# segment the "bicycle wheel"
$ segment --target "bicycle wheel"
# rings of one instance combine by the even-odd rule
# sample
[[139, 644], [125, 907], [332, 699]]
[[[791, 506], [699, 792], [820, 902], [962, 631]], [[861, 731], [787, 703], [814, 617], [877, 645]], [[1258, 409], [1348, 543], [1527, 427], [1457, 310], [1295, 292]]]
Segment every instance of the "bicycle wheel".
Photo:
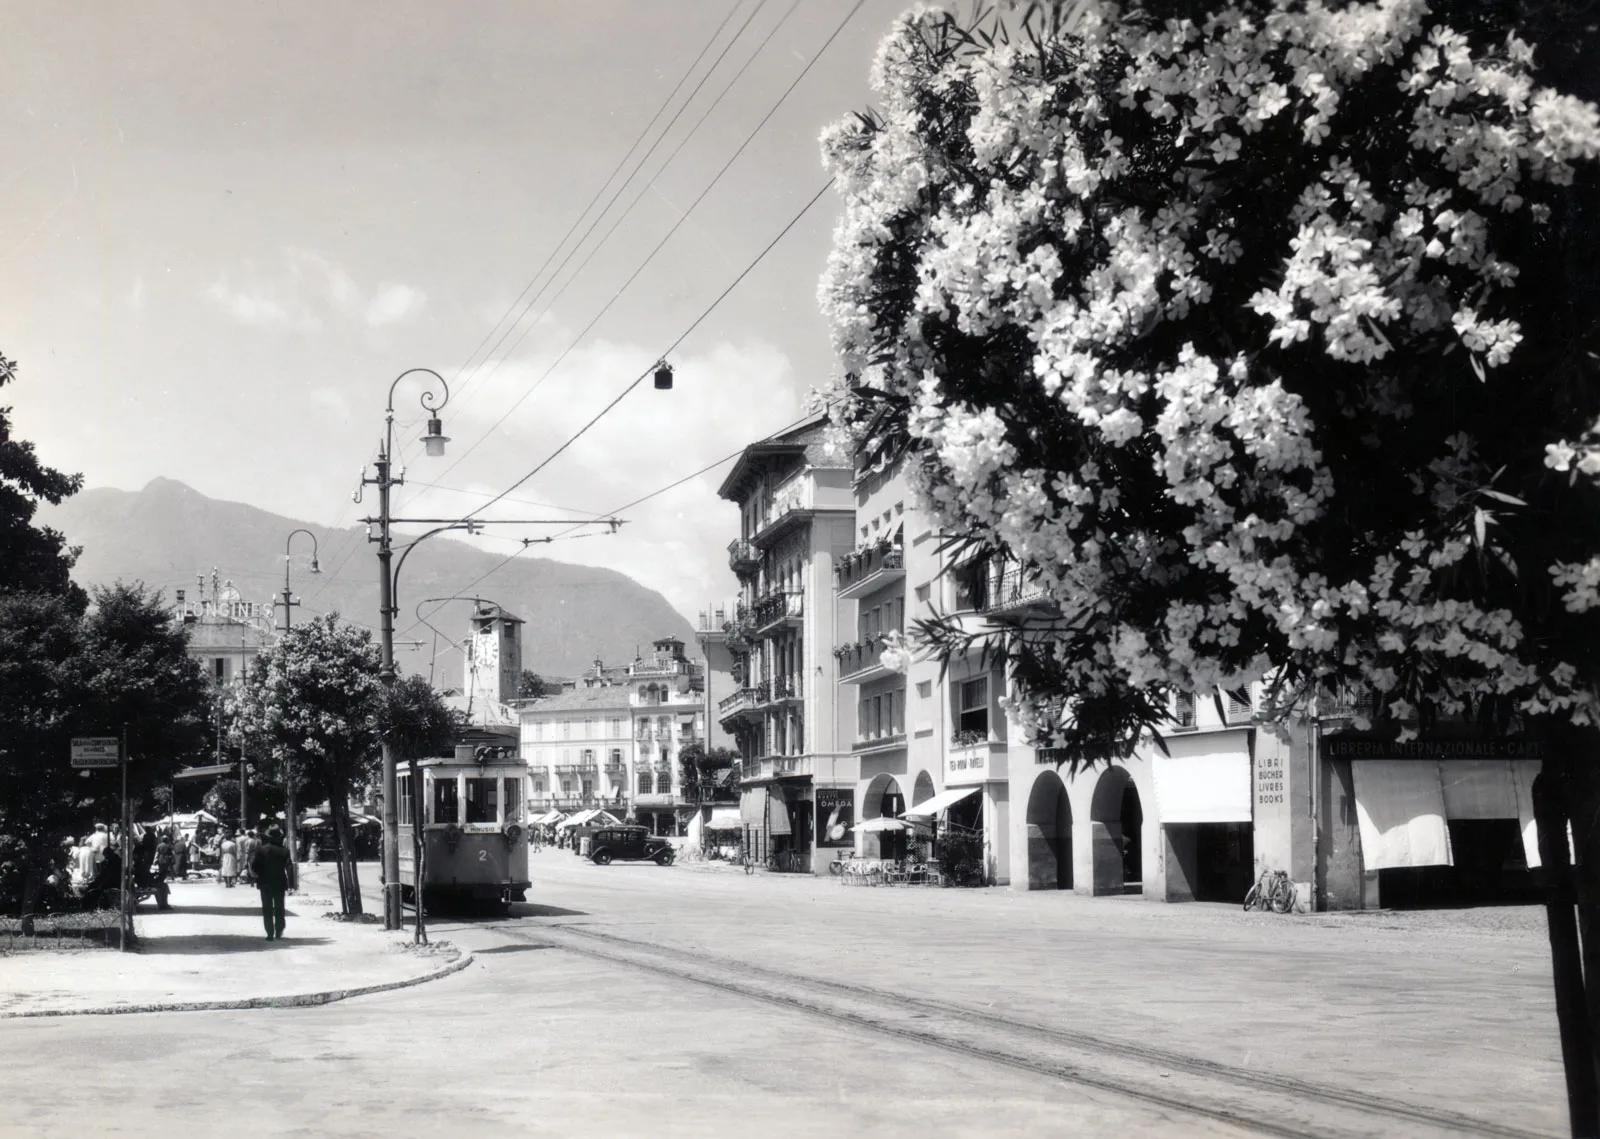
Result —
[[1292, 882], [1285, 878], [1279, 880], [1274, 889], [1270, 901], [1272, 912], [1276, 914], [1284, 914], [1290, 912], [1294, 907], [1296, 888]]
[[1255, 908], [1260, 898], [1260, 885], [1258, 883], [1251, 886], [1243, 902], [1243, 910], [1248, 913]]
[[742, 860], [745, 873], [748, 875], [753, 875], [755, 868], [755, 864], [753, 859], [747, 856]]
[[842, 861], [836, 858], [830, 862], [829, 867], [830, 875], [837, 877], [842, 875], [843, 871], [843, 865]]

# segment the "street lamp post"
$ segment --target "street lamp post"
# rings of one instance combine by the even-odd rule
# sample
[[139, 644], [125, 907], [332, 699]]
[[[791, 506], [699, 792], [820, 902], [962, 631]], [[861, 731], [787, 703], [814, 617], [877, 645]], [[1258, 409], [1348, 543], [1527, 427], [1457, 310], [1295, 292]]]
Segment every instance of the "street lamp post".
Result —
[[[285, 789], [285, 834], [290, 857], [290, 886], [298, 889], [298, 842], [296, 785], [297, 775], [293, 754], [285, 754], [282, 761]], [[315, 534], [304, 528], [297, 528], [287, 535], [285, 549], [285, 582], [282, 597], [284, 609], [283, 629], [286, 633], [292, 626], [292, 608], [298, 604], [293, 597], [290, 584], [290, 570], [292, 562], [292, 539], [298, 534], [306, 534], [313, 543], [310, 572], [320, 574], [318, 542]]]
[[[396, 612], [393, 596], [390, 490], [394, 486], [403, 484], [405, 478], [393, 474], [394, 393], [400, 381], [413, 374], [423, 374], [437, 381], [443, 396], [437, 395], [430, 386], [422, 392], [418, 400], [429, 416], [424, 441], [428, 456], [441, 456], [448, 439], [442, 434], [442, 425], [437, 413], [449, 400], [449, 388], [443, 377], [429, 368], [412, 368], [398, 375], [391, 385], [386, 406], [385, 436], [375, 466], [374, 477], [362, 476], [362, 486], [376, 485], [379, 495], [379, 514], [375, 520], [379, 530], [375, 538], [380, 572], [380, 679], [386, 688], [391, 688], [396, 677], [394, 662], [394, 619]], [[402, 913], [399, 868], [396, 760], [389, 741], [382, 741], [382, 807], [384, 902], [384, 926], [391, 930], [402, 928]]]

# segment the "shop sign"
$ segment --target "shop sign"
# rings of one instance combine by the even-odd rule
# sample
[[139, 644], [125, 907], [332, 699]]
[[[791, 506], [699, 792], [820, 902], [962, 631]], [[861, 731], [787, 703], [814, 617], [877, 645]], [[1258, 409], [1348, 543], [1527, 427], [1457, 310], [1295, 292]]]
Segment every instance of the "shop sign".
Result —
[[852, 827], [854, 822], [854, 791], [850, 789], [817, 788], [814, 792], [816, 831], [816, 847], [843, 847], [853, 845]]
[[1408, 759], [1431, 760], [1469, 759], [1509, 760], [1542, 758], [1543, 754], [1542, 741], [1509, 737], [1474, 739], [1420, 737], [1404, 742], [1334, 737], [1322, 740], [1324, 758], [1352, 760], [1381, 759]]
[[120, 740], [116, 737], [73, 737], [71, 741], [71, 766], [75, 769], [114, 768], [120, 764]]

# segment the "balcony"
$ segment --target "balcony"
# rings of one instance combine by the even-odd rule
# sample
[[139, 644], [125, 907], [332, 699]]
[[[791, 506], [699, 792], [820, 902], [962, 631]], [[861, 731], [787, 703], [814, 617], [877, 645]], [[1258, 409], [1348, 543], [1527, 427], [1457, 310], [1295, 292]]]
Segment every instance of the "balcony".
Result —
[[745, 761], [743, 768], [743, 780], [746, 784], [763, 782], [790, 777], [811, 776], [814, 772], [814, 757], [810, 755], [770, 755]]
[[775, 488], [771, 501], [750, 541], [758, 549], [768, 549], [779, 537], [811, 518], [815, 508], [812, 481], [807, 472], [803, 470]]
[[881, 661], [884, 645], [882, 638], [872, 634], [866, 641], [846, 643], [836, 647], [834, 652], [838, 665], [838, 682], [849, 684], [859, 684], [895, 675], [895, 671]]
[[753, 635], [761, 638], [786, 626], [799, 626], [803, 613], [803, 593], [799, 591], [780, 591], [772, 591], [758, 599], [753, 608]]
[[736, 605], [733, 617], [725, 621], [722, 626], [729, 648], [735, 651], [747, 650], [751, 645], [754, 635], [754, 621], [750, 610], [742, 601]]
[[637, 807], [648, 808], [676, 807], [682, 800], [678, 795], [668, 792], [663, 793], [635, 794], [632, 798], [633, 805]]
[[593, 760], [588, 762], [558, 763], [552, 765], [554, 771], [558, 774], [576, 775], [583, 774], [591, 774], [598, 770], [597, 765]]
[[906, 745], [907, 736], [904, 730], [892, 732], [867, 734], [853, 743], [852, 750], [856, 755], [868, 755], [890, 750], [903, 749]]
[[840, 599], [855, 599], [873, 592], [881, 587], [905, 579], [903, 550], [891, 545], [883, 544], [852, 552], [843, 556], [835, 567], [837, 595]]
[[751, 686], [746, 686], [732, 692], [718, 702], [719, 721], [725, 723], [731, 719], [755, 712], [758, 707], [758, 688]]
[[984, 596], [975, 607], [987, 615], [1001, 615], [1026, 611], [1032, 609], [1054, 609], [1055, 605], [1033, 573], [1016, 564], [1009, 564], [999, 571], [991, 570]]
[[741, 539], [736, 539], [728, 545], [729, 567], [734, 573], [742, 578], [752, 576], [758, 572], [761, 564], [762, 554], [751, 542]]
[[763, 706], [803, 699], [800, 680], [790, 678], [775, 678], [760, 682], [756, 689], [755, 703]]
[[1373, 691], [1350, 685], [1339, 685], [1324, 688], [1320, 694], [1317, 703], [1318, 716], [1322, 720], [1352, 720], [1360, 716], [1370, 720], [1377, 716], [1378, 707]]

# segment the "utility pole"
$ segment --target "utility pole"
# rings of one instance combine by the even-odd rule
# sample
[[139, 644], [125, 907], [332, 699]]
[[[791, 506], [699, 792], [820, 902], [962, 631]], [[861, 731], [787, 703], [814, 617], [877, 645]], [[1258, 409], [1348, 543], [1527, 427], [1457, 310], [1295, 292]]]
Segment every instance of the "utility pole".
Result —
[[[298, 849], [296, 778], [295, 762], [292, 754], [285, 754], [282, 759], [285, 789], [285, 835], [290, 857], [289, 886], [298, 889]], [[287, 535], [285, 550], [285, 580], [283, 592], [284, 616], [283, 632], [288, 632], [292, 626], [292, 609], [300, 603], [293, 598], [290, 586], [290, 570], [292, 562], [292, 540], [298, 534], [304, 534], [311, 538], [313, 545], [310, 572], [314, 574], [320, 573], [317, 536], [306, 528], [297, 528]]]

